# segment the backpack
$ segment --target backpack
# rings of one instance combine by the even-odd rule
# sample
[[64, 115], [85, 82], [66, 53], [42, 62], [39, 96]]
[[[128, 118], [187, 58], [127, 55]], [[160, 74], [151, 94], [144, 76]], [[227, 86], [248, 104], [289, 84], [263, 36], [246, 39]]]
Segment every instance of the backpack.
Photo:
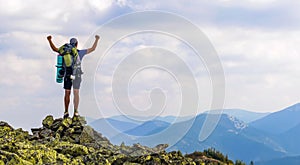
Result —
[[[63, 62], [64, 72], [65, 70], [64, 76], [74, 76], [78, 74], [79, 72], [76, 70], [80, 69], [80, 60], [77, 60], [77, 58], [79, 58], [78, 52], [76, 48], [77, 47], [75, 47], [68, 43], [67, 43], [60, 47], [58, 51], [61, 56], [63, 56]], [[71, 78], [72, 80], [72, 77]]]
[[75, 46], [74, 48], [71, 44], [67, 43], [65, 44], [64, 45], [60, 47], [58, 51], [61, 56], [63, 56], [63, 65], [66, 67], [73, 67], [77, 61], [78, 56], [78, 52]]

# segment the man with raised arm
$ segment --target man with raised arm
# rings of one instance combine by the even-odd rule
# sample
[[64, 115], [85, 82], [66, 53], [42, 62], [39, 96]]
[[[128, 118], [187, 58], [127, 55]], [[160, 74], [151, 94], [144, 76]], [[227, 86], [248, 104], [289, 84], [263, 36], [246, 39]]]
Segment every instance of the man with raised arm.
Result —
[[[81, 73], [77, 74], [76, 74], [74, 78], [73, 78], [69, 76], [64, 76], [64, 85], [63, 85], [65, 90], [64, 101], [64, 105], [65, 109], [64, 114], [64, 118], [66, 118], [70, 115], [69, 114], [68, 108], [69, 108], [71, 89], [73, 85], [74, 105], [74, 116], [79, 116], [78, 112], [79, 98], [79, 92], [81, 81]], [[76, 48], [77, 50], [78, 56], [78, 58], [76, 58], [78, 64], [80, 65], [83, 58], [86, 55], [92, 52], [96, 49], [97, 45], [98, 42], [100, 37], [97, 35], [95, 36], [95, 40], [91, 48], [79, 50], [77, 49], [78, 43], [78, 42], [76, 38], [71, 38], [69, 44]], [[51, 48], [54, 52], [61, 53], [61, 48], [57, 48], [53, 43], [52, 40], [52, 36], [48, 36], [47, 39], [49, 43]], [[66, 73], [70, 71], [66, 70], [65, 71], [65, 75], [71, 74], [73, 73]], [[78, 67], [81, 68], [80, 66]]]

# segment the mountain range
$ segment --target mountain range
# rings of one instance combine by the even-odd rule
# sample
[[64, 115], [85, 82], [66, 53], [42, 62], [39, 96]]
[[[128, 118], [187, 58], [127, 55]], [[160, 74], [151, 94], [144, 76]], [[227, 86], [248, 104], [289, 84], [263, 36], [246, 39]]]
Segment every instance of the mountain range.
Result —
[[[167, 143], [171, 144], [168, 150], [179, 150], [184, 153], [188, 153], [213, 147], [222, 152], [233, 157], [229, 158], [242, 160], [247, 162], [254, 161], [258, 163], [279, 159], [285, 160], [294, 155], [293, 160], [298, 159], [296, 155], [300, 155], [300, 143], [297, 142], [300, 137], [300, 120], [296, 118], [300, 115], [300, 104], [296, 104], [280, 111], [272, 113], [259, 113], [236, 109], [227, 110], [223, 110], [221, 115], [216, 110], [200, 114], [194, 117], [190, 117], [180, 118], [172, 116], [164, 117], [157, 117], [152, 120], [140, 122], [134, 121], [134, 122], [123, 116], [95, 120], [89, 124], [116, 144], [124, 142], [127, 144], [133, 144], [138, 142], [147, 146], [154, 146], [161, 143]], [[203, 141], [199, 141], [199, 136], [205, 121], [210, 116], [214, 116], [219, 117], [218, 124], [211, 134]], [[110, 127], [106, 128], [108, 124]], [[111, 131], [114, 129], [118, 131]], [[172, 122], [176, 120], [177, 122]]]
[[300, 163], [300, 156], [288, 156], [286, 157], [280, 158], [264, 161], [259, 162], [255, 162], [255, 165], [299, 165]]
[[266, 116], [251, 123], [251, 126], [262, 130], [269, 133], [277, 135], [285, 132], [288, 131], [299, 124], [300, 124], [299, 115], [300, 117], [300, 103], [299, 103], [292, 106], [286, 108], [280, 111], [272, 113]]
[[246, 123], [250, 123], [257, 120], [262, 118], [270, 114], [269, 112], [263, 112], [265, 113], [259, 112], [253, 112], [241, 109], [225, 109], [223, 110], [213, 110], [205, 112], [205, 113], [216, 114], [221, 114], [219, 113], [230, 115], [228, 116], [233, 116]]

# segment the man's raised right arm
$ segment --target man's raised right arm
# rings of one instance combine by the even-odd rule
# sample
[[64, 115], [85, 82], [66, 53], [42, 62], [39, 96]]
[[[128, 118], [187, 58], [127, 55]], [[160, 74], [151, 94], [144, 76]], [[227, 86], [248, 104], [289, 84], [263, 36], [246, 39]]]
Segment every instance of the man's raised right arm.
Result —
[[49, 43], [52, 50], [58, 53], [58, 48], [53, 44], [52, 40], [52, 36], [47, 36], [47, 39]]

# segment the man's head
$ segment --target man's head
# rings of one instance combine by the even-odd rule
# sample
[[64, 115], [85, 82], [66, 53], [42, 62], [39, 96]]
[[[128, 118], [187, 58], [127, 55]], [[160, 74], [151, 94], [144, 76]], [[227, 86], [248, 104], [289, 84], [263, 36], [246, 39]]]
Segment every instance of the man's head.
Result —
[[75, 47], [77, 47], [78, 43], [77, 39], [75, 38], [71, 38], [70, 40], [70, 44]]

